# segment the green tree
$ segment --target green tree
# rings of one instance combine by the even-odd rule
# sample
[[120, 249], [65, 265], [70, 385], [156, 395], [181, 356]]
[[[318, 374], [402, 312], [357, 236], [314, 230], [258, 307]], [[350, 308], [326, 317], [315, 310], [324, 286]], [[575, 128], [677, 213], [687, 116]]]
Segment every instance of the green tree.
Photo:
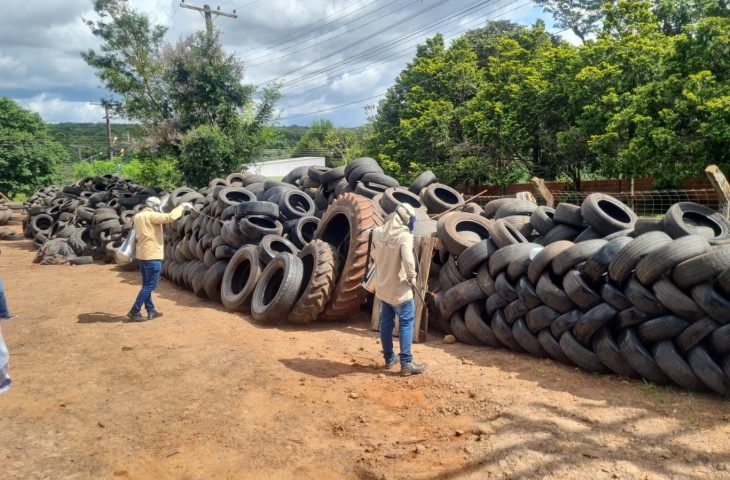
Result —
[[57, 179], [58, 169], [68, 155], [62, 145], [51, 138], [46, 125], [38, 114], [27, 111], [8, 97], [0, 97], [0, 191], [9, 197], [19, 193], [29, 194], [38, 188], [52, 183]]
[[196, 187], [201, 187], [207, 184], [213, 178], [225, 176], [229, 173], [240, 169], [241, 163], [234, 153], [234, 142], [218, 126], [202, 125], [187, 132], [182, 138], [179, 166], [184, 180], [187, 184]]
[[588, 35], [596, 31], [599, 22], [603, 16], [602, 8], [604, 0], [537, 0], [536, 3], [543, 6], [544, 11], [551, 13], [554, 17], [556, 21], [556, 26], [560, 28], [570, 29], [584, 43]]
[[[127, 0], [96, 0], [93, 5], [99, 19], [85, 22], [102, 42], [100, 52], [90, 50], [82, 55], [88, 64], [95, 68], [105, 87], [125, 100], [119, 110], [127, 118], [140, 121], [145, 129], [151, 151], [182, 156], [187, 141], [188, 151], [181, 160], [187, 167], [185, 178], [199, 178], [207, 171], [218, 171], [221, 155], [219, 137], [226, 137], [224, 143], [231, 146], [232, 151], [224, 155], [233, 159], [222, 164], [238, 164], [251, 161], [262, 149], [269, 135], [267, 128], [274, 116], [274, 107], [279, 98], [276, 86], [262, 90], [259, 101], [254, 101], [255, 87], [243, 83], [243, 65], [232, 55], [226, 54], [217, 37], [210, 38], [202, 33], [188, 37], [173, 45], [165, 42], [166, 28], [151, 24], [147, 17], [130, 7]], [[193, 156], [199, 160], [197, 164], [185, 162]], [[213, 149], [205, 156], [204, 144]], [[199, 175], [192, 172], [193, 168], [200, 168]], [[214, 165], [205, 165], [209, 158]], [[202, 136], [212, 141], [201, 141]]]

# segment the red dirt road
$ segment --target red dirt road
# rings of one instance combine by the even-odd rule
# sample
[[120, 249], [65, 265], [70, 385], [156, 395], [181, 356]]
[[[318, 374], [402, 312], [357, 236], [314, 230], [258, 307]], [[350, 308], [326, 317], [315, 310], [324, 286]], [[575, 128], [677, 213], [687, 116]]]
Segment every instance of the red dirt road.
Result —
[[121, 321], [139, 287], [139, 275], [99, 264], [79, 267], [34, 265], [30, 241], [1, 243], [0, 276], [4, 279], [11, 310], [21, 318], [1, 324], [11, 355], [12, 390], [0, 398], [0, 470], [2, 479], [452, 479], [517, 478], [578, 479], [627, 478], [730, 479], [730, 401], [710, 395], [685, 393], [610, 376], [599, 376], [525, 355], [461, 345], [444, 345], [438, 336], [414, 348], [417, 359], [430, 365], [425, 376], [405, 378], [381, 369], [378, 336], [367, 328], [366, 316], [349, 324], [326, 324], [311, 328], [264, 328], [163, 281], [155, 298], [164, 318], [135, 325]]

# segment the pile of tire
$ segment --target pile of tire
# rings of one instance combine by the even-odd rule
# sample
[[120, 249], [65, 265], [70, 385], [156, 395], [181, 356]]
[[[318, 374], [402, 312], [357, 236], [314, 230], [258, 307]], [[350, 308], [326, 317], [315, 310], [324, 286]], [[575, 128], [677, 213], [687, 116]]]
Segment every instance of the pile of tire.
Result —
[[[12, 221], [16, 222], [21, 221], [25, 218], [26, 214], [24, 209], [24, 205], [20, 202], [15, 202], [4, 200], [0, 200], [0, 226], [6, 225]], [[23, 236], [19, 235], [9, 228], [0, 230], [0, 240], [9, 241], [22, 240]]]
[[[50, 240], [64, 240], [75, 254], [84, 260], [76, 260], [75, 264], [90, 263], [94, 260], [113, 261], [114, 249], [133, 226], [132, 221], [134, 214], [142, 208], [145, 200], [150, 196], [159, 196], [165, 191], [160, 188], [145, 187], [116, 175], [109, 175], [83, 178], [74, 184], [62, 187], [52, 186], [41, 188], [24, 203], [27, 214], [22, 224], [25, 238], [32, 238], [35, 246], [40, 249]], [[126, 268], [137, 268], [133, 263]]]
[[507, 348], [581, 367], [592, 372], [610, 372], [627, 377], [640, 377], [658, 384], [676, 384], [685, 389], [730, 395], [730, 225], [722, 215], [701, 205], [685, 202], [673, 205], [663, 219], [640, 219], [625, 205], [608, 195], [590, 194], [580, 206], [559, 203], [555, 210], [517, 199], [498, 199], [485, 205], [483, 214], [448, 213], [439, 220], [438, 233], [443, 248], [434, 258], [430, 288], [439, 292], [432, 302], [432, 325], [468, 344]]
[[222, 303], [229, 310], [249, 313], [258, 322], [270, 324], [285, 320], [299, 325], [319, 320], [349, 320], [361, 307], [368, 293], [359, 286], [365, 273], [368, 233], [402, 202], [411, 203], [423, 216], [453, 208], [466, 209], [463, 197], [450, 187], [438, 183], [433, 172], [424, 172], [407, 188], [402, 188], [396, 180], [386, 175], [376, 161], [370, 158], [359, 158], [342, 167], [299, 167], [277, 182], [252, 174], [231, 174], [225, 179], [212, 179], [208, 186], [198, 191], [184, 188], [175, 190], [170, 197], [170, 206], [191, 201], [195, 207], [193, 211], [165, 228], [165, 261], [163, 275], [176, 284], [193, 291], [197, 296]]

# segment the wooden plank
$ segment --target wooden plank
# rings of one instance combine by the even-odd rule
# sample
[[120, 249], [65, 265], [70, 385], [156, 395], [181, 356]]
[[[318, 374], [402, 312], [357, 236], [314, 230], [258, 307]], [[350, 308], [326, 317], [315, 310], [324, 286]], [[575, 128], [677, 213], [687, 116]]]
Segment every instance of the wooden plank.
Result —
[[533, 177], [530, 181], [535, 185], [538, 194], [545, 202], [547, 207], [554, 207], [554, 197], [545, 184], [544, 180], [538, 177]]
[[426, 300], [422, 294], [428, 293], [428, 279], [430, 275], [430, 271], [433, 253], [438, 243], [438, 238], [434, 236], [422, 236], [420, 242], [418, 252], [419, 272], [418, 285], [420, 292], [414, 292], [419, 297], [416, 301], [414, 331], [414, 342], [419, 343], [426, 340], [428, 329], [428, 309], [426, 306]]
[[730, 212], [730, 185], [727, 179], [721, 170], [715, 165], [710, 165], [704, 170], [709, 180], [717, 194], [720, 207], [719, 209], [727, 219], [729, 218]]

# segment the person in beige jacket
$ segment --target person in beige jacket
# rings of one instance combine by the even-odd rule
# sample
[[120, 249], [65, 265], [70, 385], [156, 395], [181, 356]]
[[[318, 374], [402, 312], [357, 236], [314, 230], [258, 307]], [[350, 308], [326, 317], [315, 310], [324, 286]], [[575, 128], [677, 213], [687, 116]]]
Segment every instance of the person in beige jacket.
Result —
[[[145, 203], [145, 208], [136, 214], [133, 220], [136, 237], [135, 257], [138, 261], [142, 277], [142, 287], [132, 308], [127, 315], [130, 320], [137, 322], [154, 319], [162, 316], [162, 312], [157, 311], [152, 300], [152, 293], [159, 283], [164, 251], [163, 225], [170, 223], [181, 217], [184, 209], [193, 207], [190, 203], [181, 204], [168, 213], [160, 212], [161, 200], [157, 197], [149, 197]], [[144, 304], [147, 313], [147, 317], [141, 316], [141, 309]]]
[[383, 225], [374, 229], [372, 241], [377, 290], [376, 296], [381, 302], [380, 336], [386, 367], [391, 368], [398, 363], [393, 350], [393, 340], [394, 318], [397, 313], [399, 320], [399, 336], [401, 375], [406, 376], [423, 373], [427, 365], [414, 363], [411, 351], [414, 323], [414, 302], [413, 289], [416, 285], [416, 273], [412, 232], [416, 219], [416, 213], [412, 206], [400, 203], [390, 219]]

